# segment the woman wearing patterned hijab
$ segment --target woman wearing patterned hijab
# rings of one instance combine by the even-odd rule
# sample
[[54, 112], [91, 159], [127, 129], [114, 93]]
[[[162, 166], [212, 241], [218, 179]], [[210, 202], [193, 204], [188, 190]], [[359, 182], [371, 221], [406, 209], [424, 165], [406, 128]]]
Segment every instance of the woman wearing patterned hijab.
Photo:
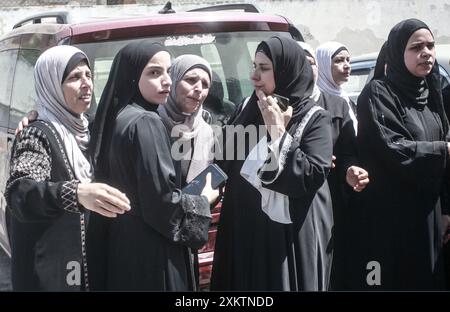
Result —
[[[106, 268], [104, 284], [97, 287], [109, 290], [154, 290], [185, 291], [194, 289], [193, 271], [189, 248], [199, 249], [206, 243], [211, 219], [210, 204], [219, 196], [218, 191], [212, 190], [209, 182], [200, 195], [190, 195], [183, 192], [177, 180], [179, 176], [174, 164], [171, 152], [171, 141], [167, 129], [158, 113], [158, 105], [165, 105], [170, 93], [172, 82], [168, 72], [171, 65], [170, 54], [161, 44], [146, 40], [130, 43], [120, 50], [114, 59], [108, 80], [101, 98], [94, 125], [98, 167], [102, 169], [102, 178], [126, 191], [130, 199], [132, 209], [129, 213], [109, 222], [105, 240], [101, 237], [95, 246], [106, 247], [103, 267]], [[102, 273], [98, 268], [102, 263], [96, 266], [96, 273]], [[93, 244], [89, 249], [98, 252]], [[97, 252], [96, 258], [102, 260]]]
[[89, 288], [85, 241], [86, 219], [90, 210], [108, 217], [114, 217], [130, 209], [127, 197], [116, 189], [104, 184], [92, 183], [92, 168], [87, 156], [87, 147], [89, 140], [88, 122], [83, 114], [91, 104], [92, 88], [91, 72], [87, 56], [77, 48], [69, 46], [58, 46], [47, 50], [39, 57], [35, 67], [35, 85], [39, 120], [26, 127], [16, 139], [12, 152], [11, 171], [7, 186], [6, 196], [11, 214], [12, 281], [14, 290], [59, 290], [72, 291]]
[[[331, 201], [326, 179], [331, 166], [332, 146], [330, 116], [326, 111], [317, 106], [311, 98], [314, 86], [312, 71], [303, 51], [295, 40], [282, 37], [272, 37], [257, 46], [252, 77], [255, 91], [239, 114], [229, 119], [237, 132], [232, 135], [226, 133], [225, 156], [235, 151], [235, 158], [218, 162], [229, 176], [226, 188], [217, 237], [212, 277], [212, 290], [328, 290], [332, 255], [330, 246], [331, 230], [333, 223]], [[289, 98], [289, 106], [284, 113], [278, 106], [274, 94]], [[239, 133], [239, 129], [247, 129], [248, 133]], [[240, 144], [242, 138], [246, 139], [244, 145]]]
[[[360, 212], [353, 221], [361, 227], [355, 234], [362, 240], [355, 242], [355, 259], [359, 261], [354, 266], [355, 288], [374, 290], [430, 290], [443, 289], [443, 267], [441, 251], [445, 233], [448, 229], [449, 205], [448, 201], [449, 161], [450, 150], [448, 121], [445, 115], [441, 96], [438, 66], [435, 61], [435, 42], [432, 32], [426, 24], [416, 19], [407, 19], [394, 26], [390, 32], [386, 46], [387, 71], [385, 76], [371, 81], [363, 90], [358, 100], [359, 131], [357, 141], [361, 165], [368, 169], [373, 178], [365, 191], [360, 194]], [[369, 267], [375, 271], [368, 271]]]

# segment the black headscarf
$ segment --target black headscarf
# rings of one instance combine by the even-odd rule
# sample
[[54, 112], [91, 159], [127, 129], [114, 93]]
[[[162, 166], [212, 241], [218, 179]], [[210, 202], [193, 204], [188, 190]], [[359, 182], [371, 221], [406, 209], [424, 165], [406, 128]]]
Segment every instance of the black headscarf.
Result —
[[[298, 44], [295, 40], [289, 38], [274, 36], [260, 43], [255, 51], [260, 52], [269, 51], [267, 57], [270, 58], [273, 64], [274, 76], [276, 86], [274, 93], [287, 97], [290, 101], [290, 104], [293, 108], [292, 122], [300, 121], [314, 103], [310, 98], [314, 88], [314, 81], [311, 67], [305, 56], [303, 49]], [[235, 124], [241, 124], [245, 126], [251, 124], [260, 125], [264, 124], [263, 118], [257, 105], [257, 97], [254, 91], [248, 103], [236, 120]]]
[[428, 26], [423, 22], [417, 19], [408, 19], [399, 23], [393, 27], [388, 36], [386, 54], [386, 60], [388, 67], [386, 77], [398, 90], [414, 103], [418, 105], [425, 105], [427, 102], [429, 92], [427, 82], [424, 78], [414, 76], [407, 68], [404, 61], [404, 54], [408, 40], [414, 32], [420, 29], [427, 29], [431, 32]]
[[372, 79], [381, 79], [385, 77], [386, 54], [387, 43], [387, 42], [388, 41], [384, 42], [381, 48], [377, 58], [373, 76]]
[[161, 44], [146, 40], [134, 42], [127, 45], [118, 52], [114, 59], [107, 82], [101, 97], [95, 119], [91, 141], [91, 152], [92, 150], [96, 177], [100, 179], [107, 178], [108, 174], [107, 162], [105, 156], [108, 152], [114, 123], [117, 116], [120, 111], [131, 102], [135, 102], [146, 105], [148, 109], [156, 110], [158, 105], [146, 102], [142, 96], [138, 86], [139, 80], [143, 70], [153, 56], [160, 51], [168, 51]]

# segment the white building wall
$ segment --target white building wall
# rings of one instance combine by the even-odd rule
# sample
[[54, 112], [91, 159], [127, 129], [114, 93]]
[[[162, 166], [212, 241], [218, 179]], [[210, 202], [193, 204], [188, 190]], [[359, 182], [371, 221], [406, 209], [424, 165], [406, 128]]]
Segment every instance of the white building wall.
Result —
[[[386, 38], [392, 26], [402, 19], [413, 17], [419, 18], [428, 24], [434, 33], [438, 43], [450, 43], [450, 2], [445, 0], [304, 0], [290, 1], [286, 0], [276, 1], [250, 1], [258, 6], [263, 12], [280, 14], [290, 19], [303, 33], [307, 41], [316, 46], [320, 43], [331, 40], [337, 40], [347, 45], [353, 55], [376, 51]], [[63, 7], [51, 6], [8, 8], [0, 9], [0, 36], [11, 30], [14, 23], [28, 16], [39, 12], [58, 9], [70, 9], [79, 17], [102, 16], [118, 16], [138, 14], [149, 14], [158, 11], [162, 6], [135, 5], [113, 6], [100, 5], [96, 6], [80, 6], [77, 1], [72, 1], [71, 5]], [[201, 3], [208, 5], [215, 3], [234, 2], [232, 1], [209, 1], [173, 0], [173, 9], [181, 11], [196, 7]]]

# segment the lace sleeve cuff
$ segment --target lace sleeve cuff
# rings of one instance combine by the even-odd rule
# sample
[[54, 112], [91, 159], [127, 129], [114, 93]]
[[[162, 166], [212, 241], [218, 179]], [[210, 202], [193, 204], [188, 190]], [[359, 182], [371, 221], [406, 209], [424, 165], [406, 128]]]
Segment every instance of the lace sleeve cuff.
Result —
[[69, 181], [63, 182], [61, 191], [61, 195], [62, 205], [63, 209], [69, 212], [75, 213], [79, 213], [83, 212], [83, 208], [82, 206], [78, 204], [77, 195], [77, 189], [79, 182], [78, 180], [73, 180]]
[[212, 219], [209, 204], [204, 196], [197, 196], [184, 194], [182, 198], [183, 216], [174, 236], [175, 241], [192, 248], [197, 249], [201, 248], [208, 240], [208, 231]]

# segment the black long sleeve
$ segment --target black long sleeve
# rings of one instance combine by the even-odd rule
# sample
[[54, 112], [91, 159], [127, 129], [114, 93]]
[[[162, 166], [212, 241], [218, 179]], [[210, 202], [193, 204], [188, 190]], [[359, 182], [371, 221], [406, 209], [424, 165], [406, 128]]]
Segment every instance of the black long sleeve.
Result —
[[44, 133], [36, 128], [30, 126], [25, 128], [16, 140], [13, 150], [11, 162], [10, 175], [6, 188], [6, 197], [8, 205], [14, 215], [20, 220], [24, 222], [31, 222], [49, 220], [58, 217], [65, 210], [72, 212], [79, 212], [79, 209], [76, 196], [76, 189], [79, 182], [75, 180], [71, 181], [50, 182], [52, 161], [49, 142]]

